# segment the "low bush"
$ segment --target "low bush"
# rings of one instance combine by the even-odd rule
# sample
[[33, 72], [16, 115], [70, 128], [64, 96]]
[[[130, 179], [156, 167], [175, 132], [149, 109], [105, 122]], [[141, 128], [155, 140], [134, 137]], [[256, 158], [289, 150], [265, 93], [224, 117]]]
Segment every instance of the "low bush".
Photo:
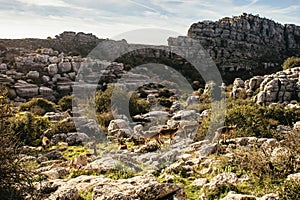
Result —
[[20, 111], [29, 111], [37, 115], [43, 115], [47, 112], [55, 112], [56, 110], [55, 106], [57, 106], [52, 102], [43, 98], [32, 98], [31, 100], [27, 102], [20, 105]]
[[35, 116], [35, 115], [29, 112], [20, 112], [11, 117], [9, 121], [10, 122], [9, 129], [11, 133], [18, 137], [20, 141], [26, 145], [31, 145], [35, 146], [39, 145], [41, 137], [44, 131], [45, 131], [52, 126], [48, 119], [39, 116]]
[[56, 125], [52, 127], [51, 133], [54, 134], [63, 133], [76, 132], [77, 130], [76, 131], [76, 126], [74, 122], [72, 121], [60, 120], [62, 121], [59, 121]]
[[276, 130], [271, 126], [275, 126], [279, 124], [286, 125], [291, 125], [300, 119], [300, 112], [297, 110], [285, 109], [284, 106], [280, 105], [269, 107], [264, 107], [256, 105], [237, 105], [227, 110], [226, 120], [226, 124], [233, 124], [237, 125], [237, 136], [247, 136], [266, 137], [268, 138], [276, 136]]
[[285, 181], [279, 193], [279, 195], [280, 199], [285, 200], [300, 199], [300, 183], [296, 181], [290, 180], [286, 181]]
[[58, 101], [58, 105], [59, 105], [61, 110], [64, 111], [69, 110], [67, 109], [72, 109], [72, 96], [65, 96]]
[[149, 112], [151, 105], [148, 101], [144, 99], [140, 99], [137, 95], [137, 94], [133, 93], [129, 101], [129, 111], [131, 116], [138, 115], [136, 114], [141, 114]]
[[110, 121], [114, 119], [112, 112], [108, 112], [104, 113], [98, 113], [97, 116], [97, 120], [101, 128], [104, 130], [109, 126]]
[[109, 178], [113, 179], [114, 180], [122, 179], [126, 179], [134, 177], [135, 173], [136, 172], [132, 169], [120, 163], [119, 163], [115, 165], [113, 170], [109, 172], [106, 173], [106, 177]]
[[107, 112], [111, 110], [111, 100], [114, 88], [115, 87], [108, 87], [104, 92], [102, 91], [97, 91], [95, 96], [95, 100], [96, 112], [101, 113]]

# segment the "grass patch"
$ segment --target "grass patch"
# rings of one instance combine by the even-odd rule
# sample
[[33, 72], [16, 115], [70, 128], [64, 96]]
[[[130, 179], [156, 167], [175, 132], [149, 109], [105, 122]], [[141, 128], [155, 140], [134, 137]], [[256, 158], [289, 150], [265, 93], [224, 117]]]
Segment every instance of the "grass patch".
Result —
[[101, 173], [93, 170], [78, 170], [73, 169], [70, 173], [62, 177], [64, 179], [70, 179], [78, 177], [83, 175], [94, 176], [98, 176], [102, 175]]
[[81, 156], [79, 155], [84, 155], [88, 153], [89, 153], [89, 152], [86, 147], [80, 146], [68, 146], [70, 147], [66, 147], [68, 148], [62, 152], [63, 157], [68, 160], [72, 160], [76, 157]]
[[93, 190], [91, 190], [89, 191], [79, 192], [79, 196], [78, 200], [92, 200], [93, 194]]
[[135, 176], [135, 171], [132, 169], [124, 165], [123, 165], [120, 163], [115, 165], [115, 169], [111, 171], [106, 173], [105, 176], [108, 178], [115, 180], [122, 179], [126, 179], [131, 178]]

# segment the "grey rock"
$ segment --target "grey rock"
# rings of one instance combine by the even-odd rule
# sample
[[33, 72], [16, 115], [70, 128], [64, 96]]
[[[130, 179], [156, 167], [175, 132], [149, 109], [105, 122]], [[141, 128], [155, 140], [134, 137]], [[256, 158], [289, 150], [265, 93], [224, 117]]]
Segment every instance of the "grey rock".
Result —
[[29, 98], [34, 97], [38, 95], [39, 90], [38, 86], [34, 84], [30, 84], [24, 81], [20, 81], [20, 80], [15, 84], [14, 88], [15, 87], [17, 95], [22, 98]]
[[286, 180], [289, 181], [294, 181], [300, 184], [300, 173], [294, 173], [296, 174], [292, 174], [288, 175]]
[[63, 167], [57, 167], [59, 168], [54, 168], [48, 171], [45, 171], [40, 174], [47, 176], [50, 179], [55, 180], [53, 179], [58, 179], [68, 174], [69, 170], [67, 168]]
[[194, 104], [199, 104], [199, 96], [189, 96], [186, 101], [187, 105], [188, 106]]
[[89, 170], [94, 170], [100, 172], [106, 172], [116, 170], [116, 167], [121, 164], [121, 162], [110, 157], [105, 157], [107, 158], [101, 158], [94, 161], [88, 164], [84, 167], [84, 169]]
[[7, 68], [7, 64], [5, 63], [1, 63], [0, 66], [0, 71], [5, 71], [9, 68]]
[[60, 187], [59, 189], [52, 194], [51, 195], [50, 197], [45, 200], [77, 200], [79, 197], [78, 189], [75, 187], [70, 188], [68, 187]]
[[50, 64], [47, 69], [48, 69], [48, 70], [49, 75], [53, 75], [52, 76], [58, 73], [58, 69], [57, 64]]
[[42, 87], [39, 88], [39, 94], [43, 96], [43, 97], [52, 96], [53, 96], [54, 92], [51, 88], [42, 86]]
[[225, 197], [220, 200], [257, 200], [257, 198], [255, 196], [251, 195], [241, 194], [237, 194], [234, 192], [229, 192], [226, 197]]
[[113, 135], [115, 133], [120, 129], [129, 129], [129, 122], [123, 119], [114, 119], [116, 120], [111, 120], [108, 127], [108, 133], [109, 135]]
[[198, 178], [194, 180], [191, 184], [191, 185], [199, 187], [203, 187], [208, 181], [207, 178]]
[[47, 83], [52, 79], [48, 76], [44, 75], [42, 77], [42, 81], [45, 83]]
[[118, 200], [149, 199], [155, 200], [162, 199], [171, 199], [186, 200], [185, 195], [183, 187], [175, 184], [171, 184], [161, 183], [157, 182], [153, 175], [145, 175], [143, 176], [139, 176], [135, 177], [125, 180], [120, 180], [107, 184], [101, 184], [97, 185], [94, 189], [94, 194], [93, 198], [96, 200], [103, 200], [105, 199]]
[[61, 61], [60, 58], [59, 58], [56, 56], [51, 56], [53, 57], [49, 57], [49, 62], [53, 64], [56, 64], [60, 62]]
[[230, 186], [231, 186], [238, 183], [239, 181], [237, 177], [234, 173], [230, 172], [225, 172], [216, 176], [207, 184], [205, 186], [212, 190], [215, 190], [225, 185]]
[[80, 145], [89, 140], [89, 136], [87, 134], [79, 132], [76, 132], [72, 133], [67, 133], [67, 137], [65, 141], [66, 143], [67, 141], [68, 145], [72, 146], [73, 145]]
[[279, 198], [277, 194], [271, 193], [269, 194], [267, 194], [260, 198], [256, 198], [259, 200], [279, 200]]
[[72, 66], [70, 62], [60, 62], [58, 65], [58, 71], [61, 73], [63, 73], [71, 71], [72, 67]]

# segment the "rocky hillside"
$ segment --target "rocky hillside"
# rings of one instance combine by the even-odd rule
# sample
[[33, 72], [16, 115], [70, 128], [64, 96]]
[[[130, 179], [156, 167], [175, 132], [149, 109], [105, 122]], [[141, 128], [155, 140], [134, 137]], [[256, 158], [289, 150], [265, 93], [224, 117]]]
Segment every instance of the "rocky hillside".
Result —
[[[266, 73], [271, 73], [281, 69], [281, 64], [286, 57], [293, 55], [299, 55], [300, 45], [300, 27], [292, 24], [287, 24], [283, 25], [268, 19], [244, 13], [240, 16], [236, 16], [231, 18], [227, 17], [215, 22], [209, 21], [205, 21], [192, 24], [188, 32], [189, 37], [200, 40], [202, 45], [207, 49], [208, 49], [210, 54], [222, 72], [230, 76], [237, 76], [241, 78], [249, 78], [254, 75], [262, 75]], [[225, 73], [230, 71], [233, 73]]]
[[38, 39], [29, 38], [25, 39], [0, 39], [0, 46], [12, 48], [23, 48], [33, 50], [40, 48], [51, 48], [55, 50], [60, 52], [64, 52], [71, 55], [81, 55], [86, 56], [92, 49], [96, 47], [98, 43], [102, 40], [91, 34], [86, 34], [81, 32], [77, 33], [73, 32], [64, 32], [54, 37], [56, 38]]

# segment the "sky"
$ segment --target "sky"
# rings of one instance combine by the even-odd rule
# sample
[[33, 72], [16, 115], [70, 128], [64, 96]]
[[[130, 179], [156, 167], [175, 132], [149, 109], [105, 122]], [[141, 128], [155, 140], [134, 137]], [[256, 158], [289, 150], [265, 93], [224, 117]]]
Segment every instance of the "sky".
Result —
[[243, 13], [250, 13], [271, 19], [282, 24], [290, 23], [300, 25], [300, 0], [216, 0], [212, 1], [204, 0], [9, 0], [0, 0], [0, 38], [41, 38], [54, 37], [64, 31], [70, 31], [92, 33], [100, 38], [110, 38], [114, 39], [126, 36], [126, 32], [135, 31], [142, 29], [149, 30], [151, 37], [157, 33], [173, 34], [170, 36], [186, 35], [190, 25], [198, 21], [209, 20], [215, 21], [223, 17], [229, 17], [241, 15]]

